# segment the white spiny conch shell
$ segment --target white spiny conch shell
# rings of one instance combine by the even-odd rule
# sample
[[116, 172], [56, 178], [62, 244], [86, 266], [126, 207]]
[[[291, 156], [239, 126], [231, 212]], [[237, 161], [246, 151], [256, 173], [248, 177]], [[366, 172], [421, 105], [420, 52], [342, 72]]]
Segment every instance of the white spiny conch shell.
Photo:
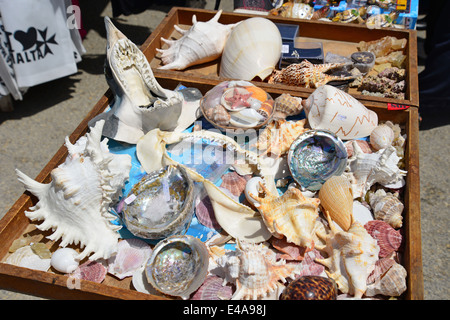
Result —
[[162, 88], [155, 78], [147, 58], [139, 48], [114, 26], [109, 18], [105, 16], [105, 24], [107, 32], [107, 68], [105, 72], [108, 83], [115, 96], [114, 102], [109, 110], [97, 116], [89, 122], [89, 126], [93, 126], [99, 119], [105, 119], [106, 123], [102, 134], [106, 137], [132, 144], [137, 143], [138, 139], [150, 130], [156, 128], [163, 130], [183, 131], [195, 121], [198, 115], [196, 113], [199, 107], [199, 101], [187, 101], [180, 92]]
[[328, 256], [326, 259], [316, 259], [316, 262], [323, 264], [329, 277], [333, 278], [336, 282], [340, 291], [353, 295], [356, 298], [361, 298], [367, 289], [367, 279], [371, 272], [374, 270], [380, 248], [377, 244], [376, 240], [372, 238], [366, 230], [359, 222], [353, 221], [351, 226], [348, 231], [340, 231], [334, 224], [334, 223], [327, 214], [329, 226], [331, 231], [328, 235], [318, 234], [318, 236], [325, 239], [326, 245], [320, 248], [316, 245], [317, 249], [325, 251]]
[[347, 178], [341, 175], [342, 176], [333, 176], [324, 183], [319, 191], [320, 204], [323, 208], [329, 214], [331, 219], [335, 222], [346, 232], [351, 226], [353, 210], [353, 197], [351, 184]]
[[402, 221], [403, 219], [402, 214], [404, 207], [403, 203], [392, 193], [387, 193], [384, 189], [380, 189], [373, 193], [369, 191], [369, 201], [370, 205], [373, 210], [375, 218], [386, 222], [394, 228], [397, 229], [402, 227]]
[[391, 146], [370, 154], [364, 153], [356, 142], [353, 142], [354, 155], [348, 159], [347, 169], [344, 175], [348, 177], [352, 184], [353, 196], [355, 198], [364, 197], [370, 187], [376, 183], [378, 183], [386, 187], [393, 185], [400, 187], [404, 185], [404, 177], [408, 171], [406, 171], [399, 169], [398, 165], [400, 158], [397, 156], [395, 147]]
[[56, 270], [60, 272], [65, 274], [69, 274], [75, 271], [79, 265], [80, 260], [78, 258], [77, 260], [78, 252], [71, 248], [65, 247], [67, 248], [60, 248], [55, 251], [52, 255], [51, 260], [51, 266]]
[[367, 296], [374, 296], [379, 294], [391, 297], [392, 296], [399, 296], [407, 290], [406, 279], [407, 275], [407, 271], [401, 264], [395, 263], [383, 276], [372, 284], [368, 285], [365, 294]]
[[375, 112], [366, 108], [363, 104], [347, 93], [330, 85], [323, 85], [316, 89], [306, 100], [301, 100], [310, 126], [314, 129], [321, 129], [330, 131], [334, 133], [343, 140], [348, 140], [362, 138], [370, 135], [372, 131], [378, 124], [378, 117]]
[[286, 278], [294, 278], [296, 274], [300, 273], [300, 264], [287, 264], [285, 260], [275, 261], [276, 253], [272, 251], [262, 244], [257, 245], [252, 243], [247, 243], [239, 241], [237, 245], [235, 254], [230, 256], [224, 256], [220, 263], [226, 270], [226, 276], [223, 284], [230, 282], [236, 284], [236, 290], [231, 299], [234, 300], [249, 300], [263, 299], [271, 293], [280, 289], [280, 286], [287, 281]]
[[60, 247], [65, 247], [70, 244], [80, 245], [84, 249], [76, 258], [81, 260], [91, 254], [90, 259], [108, 258], [115, 253], [119, 235], [117, 231], [122, 226], [111, 223], [118, 217], [108, 212], [111, 205], [119, 200], [124, 184], [128, 180], [131, 167], [131, 156], [126, 154], [118, 155], [110, 153], [107, 145], [108, 139], [100, 140], [104, 123], [102, 119], [84, 136], [79, 139], [75, 144], [71, 144], [67, 136], [65, 144], [68, 150], [68, 155], [64, 163], [51, 171], [52, 181], [48, 184], [42, 184], [30, 178], [16, 168], [19, 181], [23, 183], [26, 189], [40, 200], [24, 214], [31, 220], [44, 220], [37, 228], [43, 231], [52, 229], [53, 233], [47, 238], [54, 241], [61, 239]]
[[159, 69], [173, 70], [183, 70], [190, 66], [205, 63], [219, 58], [223, 51], [226, 43], [231, 32], [237, 24], [224, 25], [218, 22], [222, 12], [220, 9], [213, 18], [206, 22], [199, 22], [194, 14], [192, 18], [192, 25], [188, 30], [184, 30], [175, 24], [174, 28], [183, 36], [177, 40], [168, 40], [161, 37], [161, 41], [168, 45], [168, 49], [155, 49], [160, 53], [163, 64]]
[[137, 157], [145, 171], [149, 172], [160, 169], [165, 166], [170, 164], [183, 166], [192, 179], [197, 182], [202, 183], [210, 199], [216, 220], [225, 231], [235, 238], [246, 241], [257, 242], [265, 241], [271, 237], [271, 233], [267, 230], [261, 217], [258, 213], [249, 207], [235, 200], [211, 182], [193, 170], [171, 159], [167, 153], [166, 146], [175, 143], [179, 142], [184, 139], [194, 138], [199, 138], [226, 145], [229, 150], [232, 150], [243, 156], [246, 161], [255, 166], [257, 171], [268, 186], [269, 190], [276, 190], [274, 179], [269, 175], [265, 174], [269, 171], [259, 160], [256, 154], [243, 149], [231, 138], [220, 133], [202, 130], [189, 133], [164, 132], [158, 129], [154, 129], [141, 138], [136, 146]]
[[242, 21], [232, 31], [225, 46], [222, 56], [219, 75], [226, 78], [245, 80], [250, 81], [257, 77], [263, 80], [271, 74], [279, 60], [281, 54], [282, 40], [279, 30], [273, 22], [268, 19], [260, 17], [253, 17]]
[[247, 200], [251, 203], [256, 207], [257, 207], [261, 204], [260, 203], [252, 197], [249, 194], [258, 195], [263, 192], [263, 190], [260, 185], [260, 183], [263, 183], [263, 179], [260, 177], [252, 177], [252, 178], [248, 180], [244, 191]]
[[385, 124], [380, 124], [382, 125], [379, 125], [375, 128], [373, 130], [370, 134], [370, 143], [374, 150], [377, 151], [388, 147], [391, 146], [395, 138], [393, 129], [389, 126]]
[[48, 271], [51, 265], [51, 259], [44, 259], [40, 257], [32, 249], [30, 245], [28, 245], [18, 249], [13, 253], [6, 259], [5, 263], [26, 268], [34, 270], [44, 271]]
[[275, 237], [279, 238], [285, 236], [288, 241], [300, 246], [304, 246], [312, 250], [314, 246], [313, 236], [315, 224], [318, 214], [320, 200], [316, 198], [306, 198], [297, 187], [291, 187], [281, 196], [274, 194], [265, 187], [261, 182], [260, 186], [263, 192], [262, 196], [250, 193], [249, 196], [255, 200], [259, 204], [257, 208], [261, 215], [268, 229]]

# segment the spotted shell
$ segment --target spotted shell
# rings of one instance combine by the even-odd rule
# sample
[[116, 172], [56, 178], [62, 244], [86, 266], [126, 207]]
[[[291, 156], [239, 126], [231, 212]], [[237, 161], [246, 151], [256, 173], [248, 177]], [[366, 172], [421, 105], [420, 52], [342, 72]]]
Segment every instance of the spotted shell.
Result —
[[336, 300], [338, 290], [335, 282], [333, 279], [319, 276], [302, 276], [293, 281], [285, 288], [280, 297], [280, 300]]
[[383, 149], [391, 145], [392, 145], [395, 135], [393, 130], [390, 126], [383, 124], [382, 124], [377, 126], [377, 127], [373, 129], [370, 135], [370, 143], [373, 148], [377, 151], [381, 149]]
[[365, 223], [364, 227], [371, 236], [376, 239], [377, 243], [380, 248], [379, 257], [386, 257], [395, 251], [399, 250], [402, 243], [402, 236], [399, 230], [398, 231], [393, 228], [387, 223], [383, 221], [379, 220], [375, 220]]
[[299, 97], [295, 97], [288, 94], [284, 93], [276, 98], [274, 102], [275, 102], [274, 106], [276, 111], [274, 117], [285, 118], [291, 116], [300, 114], [303, 108], [302, 103], [301, 105], [302, 99]]
[[205, 113], [206, 117], [218, 125], [222, 126], [226, 126], [230, 123], [230, 119], [231, 117], [227, 110], [221, 105], [219, 104], [214, 107], [207, 109]]

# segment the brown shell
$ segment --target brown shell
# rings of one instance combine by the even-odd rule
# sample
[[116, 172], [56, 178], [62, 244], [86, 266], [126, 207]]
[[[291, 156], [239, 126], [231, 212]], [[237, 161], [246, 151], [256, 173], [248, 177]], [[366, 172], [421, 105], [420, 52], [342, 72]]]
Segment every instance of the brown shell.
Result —
[[302, 104], [301, 103], [302, 99], [297, 97], [292, 96], [289, 94], [283, 93], [283, 94], [276, 98], [274, 102], [275, 110], [275, 117], [284, 118], [291, 116], [300, 114], [303, 108]]
[[285, 288], [280, 297], [280, 300], [335, 300], [337, 296], [337, 287], [335, 282], [333, 279], [319, 276], [302, 276], [293, 281]]
[[206, 117], [211, 121], [216, 124], [220, 126], [226, 126], [229, 124], [231, 116], [230, 115], [226, 109], [221, 105], [217, 105], [214, 107], [210, 108], [206, 110]]
[[373, 238], [377, 240], [377, 243], [380, 248], [379, 257], [386, 257], [395, 251], [399, 250], [402, 243], [402, 236], [399, 230], [397, 231], [386, 222], [379, 220], [374, 220], [366, 223], [364, 227], [367, 231]]

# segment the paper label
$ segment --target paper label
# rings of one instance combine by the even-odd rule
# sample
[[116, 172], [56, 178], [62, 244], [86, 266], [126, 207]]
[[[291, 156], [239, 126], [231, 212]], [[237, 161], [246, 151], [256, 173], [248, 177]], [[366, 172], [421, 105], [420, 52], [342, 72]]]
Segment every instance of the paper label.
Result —
[[387, 106], [388, 110], [405, 110], [409, 108], [411, 106], [406, 105], [390, 103], [389, 102]]
[[281, 52], [284, 53], [289, 53], [289, 45], [282, 45], [282, 49]]
[[133, 202], [136, 198], [136, 195], [132, 194], [123, 201], [128, 205]]

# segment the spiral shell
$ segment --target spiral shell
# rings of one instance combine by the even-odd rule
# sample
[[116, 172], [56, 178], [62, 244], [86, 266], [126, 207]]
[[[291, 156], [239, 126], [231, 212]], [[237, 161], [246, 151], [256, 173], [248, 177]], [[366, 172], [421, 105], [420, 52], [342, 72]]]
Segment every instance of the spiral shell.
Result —
[[292, 96], [289, 94], [283, 93], [283, 94], [276, 98], [275, 101], [275, 107], [276, 113], [274, 117], [286, 118], [286, 117], [300, 114], [303, 108], [302, 103], [301, 105], [302, 100], [300, 97], [296, 97]]
[[395, 196], [390, 193], [386, 193], [383, 189], [379, 189], [374, 193], [369, 193], [369, 201], [374, 213], [374, 217], [379, 220], [385, 221], [394, 228], [397, 229], [403, 226], [402, 220], [403, 220], [402, 214], [404, 207], [403, 203]]
[[365, 293], [366, 296], [374, 296], [379, 294], [387, 296], [399, 296], [407, 290], [406, 280], [407, 272], [405, 268], [401, 264], [395, 263], [381, 278], [374, 283], [367, 286], [367, 289]]

